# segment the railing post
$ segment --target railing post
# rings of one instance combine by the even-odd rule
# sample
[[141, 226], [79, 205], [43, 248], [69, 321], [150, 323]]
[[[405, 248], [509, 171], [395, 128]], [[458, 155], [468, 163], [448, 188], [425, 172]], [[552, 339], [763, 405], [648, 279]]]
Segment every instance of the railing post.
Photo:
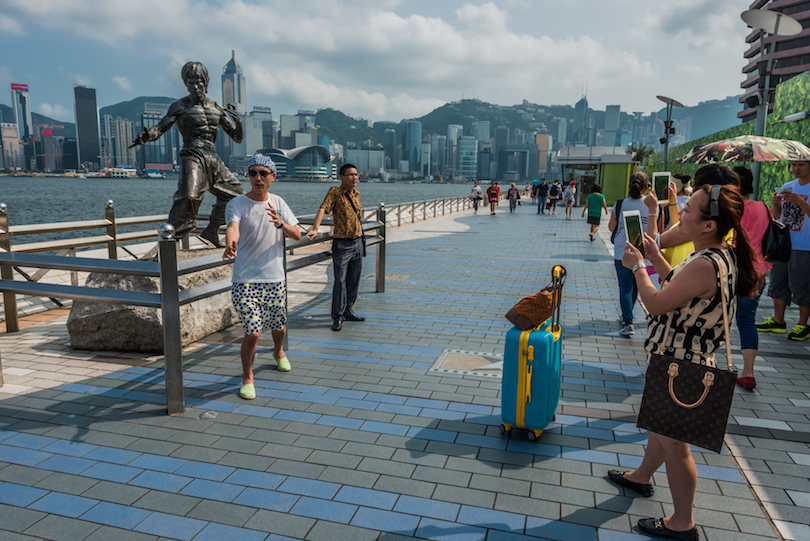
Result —
[[[4, 292], [3, 295], [5, 318], [6, 332], [10, 333], [19, 331], [16, 296], [15, 294]], [[11, 250], [10, 229], [6, 204], [0, 202], [0, 249], [10, 253]], [[3, 279], [13, 280], [13, 270], [11, 266], [3, 265], [0, 268], [0, 276]]]
[[1, 352], [0, 355], [0, 387], [4, 387], [3, 372], [2, 365], [2, 361]]
[[[70, 271], [70, 275], [71, 285], [75, 287], [79, 285], [78, 275], [78, 271]], [[76, 257], [76, 248], [69, 248], [67, 252], [69, 257]]]
[[382, 238], [382, 242], [377, 244], [376, 263], [376, 293], [385, 293], [386, 244], [386, 209], [384, 203], [381, 203], [377, 210], [377, 221], [382, 222], [382, 226], [378, 233]]
[[107, 231], [107, 235], [110, 239], [107, 244], [108, 252], [108, 259], [117, 259], [117, 235], [115, 221], [115, 217], [114, 204], [113, 200], [107, 200], [105, 204], [105, 219], [109, 222], [106, 229]]
[[445, 209], [446, 203], [446, 198], [443, 198], [442, 201], [442, 215], [445, 215], [446, 213]]
[[437, 217], [437, 200], [434, 200], [433, 203], [433, 216], [434, 218]]
[[399, 204], [397, 206], [397, 226], [400, 227], [401, 225], [401, 218], [402, 206], [403, 205]]
[[427, 202], [426, 200], [423, 204], [423, 220], [424, 222], [427, 218], [427, 209], [426, 211], [427, 206]]
[[411, 223], [414, 223], [415, 221], [415, 202], [412, 202], [411, 205]]
[[169, 223], [164, 223], [159, 227], [160, 239], [158, 243], [158, 250], [160, 270], [161, 306], [163, 324], [164, 346], [164, 367], [166, 382], [166, 402], [169, 415], [185, 412], [184, 398], [180, 314], [177, 257], [177, 243], [174, 237], [174, 229]]

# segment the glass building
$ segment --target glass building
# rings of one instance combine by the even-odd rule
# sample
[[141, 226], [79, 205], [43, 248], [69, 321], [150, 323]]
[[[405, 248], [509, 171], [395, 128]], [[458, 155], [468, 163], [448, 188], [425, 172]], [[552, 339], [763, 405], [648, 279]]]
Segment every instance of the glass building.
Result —
[[11, 83], [11, 91], [13, 118], [14, 122], [18, 127], [19, 138], [22, 140], [28, 140], [33, 134], [33, 128], [28, 89], [28, 85], [17, 84]]
[[78, 156], [78, 162], [90, 171], [97, 171], [100, 166], [101, 152], [99, 111], [97, 103], [96, 89], [77, 85], [74, 89], [74, 106], [76, 125], [76, 133]]
[[462, 136], [458, 143], [458, 176], [464, 180], [476, 180], [478, 177], [478, 140], [473, 136]]
[[409, 170], [415, 172], [420, 172], [422, 135], [422, 124], [418, 121], [409, 121], [406, 123], [405, 136], [405, 148], [406, 156], [402, 157], [409, 162]]

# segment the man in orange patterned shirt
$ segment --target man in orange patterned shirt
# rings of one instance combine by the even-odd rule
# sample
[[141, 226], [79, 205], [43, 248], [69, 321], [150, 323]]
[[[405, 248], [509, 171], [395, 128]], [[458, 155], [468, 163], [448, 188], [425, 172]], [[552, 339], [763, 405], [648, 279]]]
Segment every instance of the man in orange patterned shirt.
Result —
[[312, 239], [317, 235], [318, 229], [326, 213], [332, 213], [334, 226], [332, 250], [334, 277], [334, 284], [331, 314], [333, 320], [332, 331], [341, 331], [343, 321], [365, 321], [364, 317], [357, 316], [352, 309], [357, 297], [364, 253], [362, 225], [360, 219], [361, 208], [359, 198], [359, 193], [355, 188], [359, 179], [358, 171], [353, 164], [344, 164], [339, 171], [341, 186], [330, 188], [315, 218], [313, 226], [306, 236]]

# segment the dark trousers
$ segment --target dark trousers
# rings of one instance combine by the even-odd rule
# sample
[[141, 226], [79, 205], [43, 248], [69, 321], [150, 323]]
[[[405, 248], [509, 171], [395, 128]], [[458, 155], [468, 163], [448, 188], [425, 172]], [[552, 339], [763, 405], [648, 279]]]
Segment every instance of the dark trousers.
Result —
[[331, 314], [333, 320], [345, 321], [347, 315], [353, 312], [353, 306], [357, 297], [362, 268], [362, 254], [363, 250], [361, 237], [356, 239], [334, 239], [332, 245], [332, 251], [334, 274], [334, 282]]
[[173, 202], [168, 221], [175, 229], [175, 238], [184, 238], [195, 228], [198, 210], [206, 191], [210, 191], [217, 199], [213, 206], [207, 230], [215, 234], [225, 222], [225, 207], [232, 198], [245, 193], [241, 183], [225, 166], [216, 153], [196, 150], [183, 149], [180, 155], [180, 166], [178, 188], [173, 198]]

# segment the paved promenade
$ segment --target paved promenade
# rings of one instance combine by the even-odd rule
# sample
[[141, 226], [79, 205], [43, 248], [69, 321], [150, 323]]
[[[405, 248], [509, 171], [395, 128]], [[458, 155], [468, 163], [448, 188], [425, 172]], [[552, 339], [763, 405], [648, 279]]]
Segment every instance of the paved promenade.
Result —
[[[330, 283], [324, 290], [326, 264], [291, 277], [291, 290], [301, 292], [290, 318], [290, 373], [276, 371], [267, 340], [260, 342], [255, 401], [242, 401], [238, 393], [240, 326], [216, 334], [184, 350], [187, 412], [173, 417], [165, 416], [162, 357], [110, 352], [81, 352], [70, 349], [65, 328], [66, 312], [52, 311], [24, 318], [21, 333], [0, 335], [0, 351], [7, 386], [0, 389], [0, 540], [228, 540], [395, 541], [414, 538], [447, 541], [487, 540], [638, 541], [649, 539], [634, 528], [639, 517], [668, 515], [672, 510], [665, 472], [656, 473], [654, 497], [639, 498], [604, 479], [609, 468], [634, 468], [643, 456], [646, 434], [635, 427], [643, 384], [644, 313], [637, 307], [637, 334], [630, 339], [619, 336], [617, 286], [606, 226], [597, 242], [589, 243], [585, 221], [538, 215], [526, 204], [512, 216], [501, 206], [497, 215], [454, 214], [389, 231], [386, 293], [374, 294], [373, 250], [367, 259], [357, 311], [369, 319], [364, 323], [346, 323], [339, 334], [329, 330]], [[695, 515], [703, 540], [810, 540], [810, 345], [776, 335], [762, 337], [755, 392], [738, 389], [723, 454], [693, 450], [699, 476]], [[546, 285], [553, 264], [563, 264], [569, 271], [563, 306], [563, 383], [557, 420], [532, 444], [519, 432], [508, 438], [500, 436], [500, 382], [497, 365], [509, 324], [502, 316], [519, 298]], [[452, 359], [487, 374], [476, 375], [457, 370]], [[770, 300], [764, 297], [759, 315], [770, 316]], [[798, 314], [791, 308], [787, 320], [794, 325]]]

